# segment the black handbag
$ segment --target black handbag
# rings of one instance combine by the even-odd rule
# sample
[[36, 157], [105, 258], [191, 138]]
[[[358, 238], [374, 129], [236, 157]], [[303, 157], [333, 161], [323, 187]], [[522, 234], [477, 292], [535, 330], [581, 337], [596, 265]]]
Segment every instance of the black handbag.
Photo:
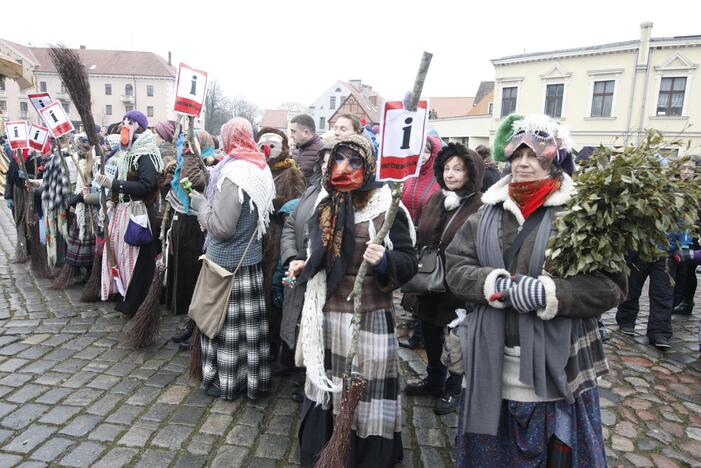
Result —
[[401, 287], [401, 292], [407, 294], [436, 294], [445, 292], [445, 286], [444, 282], [445, 276], [443, 262], [440, 253], [440, 248], [426, 246], [421, 249], [418, 260], [418, 271], [405, 285]]
[[418, 271], [406, 284], [401, 287], [401, 292], [407, 294], [415, 294], [419, 295], [428, 294], [438, 294], [446, 292], [445, 281], [445, 274], [443, 262], [440, 252], [440, 245], [446, 232], [464, 205], [463, 202], [460, 207], [455, 210], [455, 212], [446, 225], [442, 232], [437, 246], [424, 246], [419, 253], [418, 260]]

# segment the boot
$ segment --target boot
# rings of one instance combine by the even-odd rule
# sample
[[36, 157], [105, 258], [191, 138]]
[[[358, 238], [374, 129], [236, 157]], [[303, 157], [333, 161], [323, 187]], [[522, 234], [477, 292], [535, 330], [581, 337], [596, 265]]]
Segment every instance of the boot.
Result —
[[672, 313], [679, 315], [691, 315], [693, 309], [694, 303], [686, 300], [682, 300], [678, 305], [674, 307]]
[[188, 319], [184, 328], [171, 337], [171, 341], [175, 343], [180, 343], [189, 339], [191, 336], [195, 326], [195, 322], [191, 319]]

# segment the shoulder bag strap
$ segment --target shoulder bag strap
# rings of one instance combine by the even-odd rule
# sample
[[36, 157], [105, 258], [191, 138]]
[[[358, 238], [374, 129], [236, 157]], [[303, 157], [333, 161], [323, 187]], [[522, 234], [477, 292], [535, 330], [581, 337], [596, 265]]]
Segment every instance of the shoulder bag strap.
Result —
[[542, 206], [533, 213], [528, 218], [523, 225], [520, 232], [517, 235], [513, 242], [504, 254], [504, 266], [508, 269], [513, 259], [518, 252], [526, 238], [541, 222], [547, 209], [546, 207]]
[[248, 243], [236, 268], [233, 273], [235, 275], [238, 271], [239, 270], [250, 247], [258, 231], [258, 227], [257, 226], [248, 242]]

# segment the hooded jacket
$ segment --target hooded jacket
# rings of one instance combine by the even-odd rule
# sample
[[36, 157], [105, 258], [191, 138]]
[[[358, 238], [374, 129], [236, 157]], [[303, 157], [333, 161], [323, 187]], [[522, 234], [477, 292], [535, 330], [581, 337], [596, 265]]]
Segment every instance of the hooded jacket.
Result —
[[439, 137], [430, 136], [426, 139], [432, 143], [431, 155], [428, 160], [422, 164], [419, 175], [415, 178], [411, 178], [405, 182], [402, 195], [402, 201], [408, 210], [414, 223], [418, 223], [423, 208], [431, 196], [433, 194], [441, 189], [434, 176], [434, 163], [439, 152], [442, 148], [442, 142]]

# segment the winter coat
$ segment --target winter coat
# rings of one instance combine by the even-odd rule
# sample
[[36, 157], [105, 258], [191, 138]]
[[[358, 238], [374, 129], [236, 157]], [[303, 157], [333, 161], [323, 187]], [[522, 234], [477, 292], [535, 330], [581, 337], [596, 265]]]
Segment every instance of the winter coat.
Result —
[[483, 180], [482, 188], [483, 192], [485, 192], [502, 177], [498, 169], [495, 162], [490, 160], [485, 166], [485, 170]]
[[442, 148], [440, 138], [434, 137], [427, 137], [432, 143], [432, 150], [430, 158], [422, 164], [418, 177], [408, 179], [404, 185], [402, 193], [402, 202], [408, 210], [415, 225], [418, 224], [421, 214], [423, 208], [428, 201], [432, 194], [438, 192], [441, 188], [434, 175], [434, 162], [438, 153]]
[[[297, 208], [287, 219], [282, 229], [280, 248], [280, 260], [285, 267], [293, 260], [306, 260], [307, 228], [308, 221], [314, 212], [314, 206], [321, 189], [316, 186], [310, 186], [304, 193]], [[306, 283], [301, 283], [292, 288], [287, 288], [284, 293], [282, 312], [282, 321], [280, 333], [282, 339], [291, 349], [295, 349], [297, 328], [304, 301], [304, 296], [306, 289]]]
[[317, 135], [314, 135], [308, 142], [293, 149], [292, 154], [304, 176], [307, 182], [311, 181], [314, 171], [314, 169], [319, 153], [326, 143]]
[[[572, 327], [573, 331], [591, 328], [596, 331], [596, 321], [601, 314], [621, 303], [626, 298], [627, 282], [623, 273], [611, 274], [600, 272], [566, 278], [552, 277], [545, 270], [540, 278], [546, 291], [546, 307], [537, 313], [542, 320], [561, 318], [586, 322], [583, 327]], [[494, 281], [501, 271], [491, 267], [482, 267], [477, 254], [477, 232], [483, 209], [471, 216], [454, 237], [446, 252], [446, 280], [451, 291], [458, 299], [477, 304], [489, 304], [489, 299], [495, 291]], [[483, 205], [503, 205], [500, 235], [500, 243], [504, 252], [511, 245], [524, 222], [523, 215], [508, 194], [510, 175], [503, 178], [482, 195]], [[528, 275], [528, 269], [534, 246], [537, 230], [535, 228], [526, 238], [511, 264], [507, 266], [508, 273]], [[574, 189], [574, 181], [564, 173], [561, 187], [546, 200], [544, 206], [562, 206], [569, 200]], [[519, 346], [518, 323], [518, 311], [506, 308], [505, 334], [507, 346]], [[580, 336], [573, 336], [572, 343], [576, 345]], [[593, 338], [587, 335], [589, 339], [599, 339], [598, 334]]]

